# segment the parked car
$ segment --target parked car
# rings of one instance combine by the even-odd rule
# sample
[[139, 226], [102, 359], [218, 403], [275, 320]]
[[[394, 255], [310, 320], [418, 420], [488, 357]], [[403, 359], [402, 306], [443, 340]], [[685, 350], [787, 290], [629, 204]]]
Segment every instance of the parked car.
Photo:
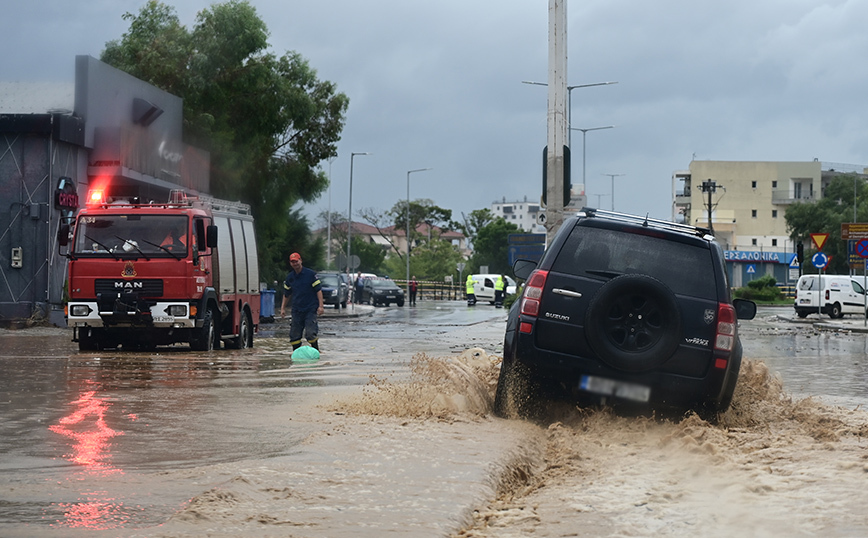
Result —
[[841, 318], [846, 314], [866, 315], [866, 290], [860, 282], [861, 278], [844, 275], [802, 275], [797, 282], [794, 304], [795, 311], [801, 319], [812, 313], [825, 313], [831, 318]]
[[318, 277], [321, 282], [324, 304], [328, 305], [332, 305], [336, 308], [346, 308], [349, 294], [349, 287], [345, 280], [346, 276], [340, 273], [334, 272], [318, 272]]
[[[474, 282], [474, 288], [477, 301], [488, 301], [493, 305], [495, 302], [495, 293], [494, 286], [499, 274], [473, 274], [471, 276]], [[508, 295], [516, 293], [516, 284], [515, 280], [505, 274], [506, 280], [506, 286], [505, 293]]]
[[562, 225], [539, 263], [519, 259], [513, 267], [516, 277], [527, 280], [520, 298], [510, 310], [505, 335], [502, 366], [496, 391], [495, 412], [502, 416], [533, 416], [544, 399], [566, 397], [583, 402], [681, 412], [692, 409], [710, 416], [729, 408], [743, 357], [736, 320], [754, 318], [757, 306], [751, 301], [731, 298], [722, 249], [708, 230], [648, 218], [586, 208]]
[[391, 280], [387, 279], [380, 279], [366, 278], [363, 284], [361, 301], [367, 304], [371, 304], [375, 306], [382, 305], [388, 306], [392, 303], [396, 304], [400, 307], [404, 305], [404, 291]]

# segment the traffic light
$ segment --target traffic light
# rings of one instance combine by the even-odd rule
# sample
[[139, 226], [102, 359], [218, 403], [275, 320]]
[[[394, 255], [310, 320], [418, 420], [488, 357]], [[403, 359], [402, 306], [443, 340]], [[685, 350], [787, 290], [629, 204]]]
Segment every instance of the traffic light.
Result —
[[797, 259], [800, 264], [803, 263], [804, 259], [804, 248], [803, 244], [800, 240], [796, 245]]

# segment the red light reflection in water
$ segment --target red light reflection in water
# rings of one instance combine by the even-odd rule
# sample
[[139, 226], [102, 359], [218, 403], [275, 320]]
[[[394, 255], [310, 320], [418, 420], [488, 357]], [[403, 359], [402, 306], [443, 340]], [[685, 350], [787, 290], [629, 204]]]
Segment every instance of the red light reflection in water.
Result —
[[[69, 438], [72, 442], [72, 452], [64, 455], [67, 460], [84, 467], [86, 473], [99, 476], [124, 472], [109, 465], [111, 439], [124, 433], [113, 429], [106, 424], [105, 416], [109, 406], [107, 399], [99, 396], [96, 390], [81, 392], [78, 399], [72, 402], [73, 409], [70, 414], [60, 419], [58, 424], [49, 426], [50, 431]], [[64, 512], [64, 519], [57, 522], [65, 526], [101, 530], [115, 528], [123, 525], [129, 518], [123, 505], [112, 498], [104, 491], [91, 491], [80, 493], [85, 500], [75, 503], [61, 503], [57, 504]]]
[[78, 400], [71, 402], [76, 407], [71, 414], [60, 419], [59, 424], [50, 426], [49, 431], [68, 437], [74, 441], [73, 452], [65, 456], [69, 461], [102, 471], [121, 472], [116, 469], [110, 469], [104, 460], [111, 458], [108, 452], [110, 438], [124, 434], [109, 427], [105, 420], [105, 414], [108, 408], [108, 404], [105, 398], [97, 397], [97, 390], [83, 392]]

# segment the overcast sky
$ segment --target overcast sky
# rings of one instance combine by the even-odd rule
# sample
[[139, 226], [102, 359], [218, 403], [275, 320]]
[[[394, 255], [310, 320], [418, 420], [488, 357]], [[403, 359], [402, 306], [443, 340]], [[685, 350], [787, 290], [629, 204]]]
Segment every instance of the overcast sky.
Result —
[[[615, 210], [668, 219], [671, 214], [671, 174], [688, 167], [691, 160], [820, 161], [853, 164], [868, 164], [867, 93], [868, 83], [868, 1], [730, 0], [721, 3], [690, 0], [575, 0], [568, 3], [568, 85], [618, 81], [617, 85], [572, 90], [572, 126], [576, 128], [615, 127], [586, 133], [586, 189], [589, 205], [611, 208], [613, 173]], [[351, 152], [370, 152], [370, 156], [356, 156], [353, 174], [353, 208], [388, 209], [406, 197], [407, 170], [430, 167], [434, 170], [411, 174], [410, 198], [428, 198], [453, 211], [453, 219], [500, 200], [540, 199], [542, 150], [546, 143], [546, 88], [521, 81], [547, 81], [547, 0], [440, 0], [433, 2], [398, 0], [250, 0], [270, 30], [273, 53], [296, 51], [309, 60], [321, 79], [331, 80], [351, 99], [338, 157], [323, 168], [332, 178], [331, 210], [347, 213]], [[0, 79], [7, 81], [73, 81], [75, 54], [99, 57], [107, 41], [119, 38], [129, 27], [122, 14], [137, 13], [146, 0], [32, 0], [5, 3], [0, 25]], [[166, 1], [176, 8], [182, 23], [192, 29], [197, 12], [213, 3], [206, 0]], [[572, 131], [573, 185], [582, 183], [582, 132]], [[329, 193], [304, 211], [312, 217], [329, 207]]]

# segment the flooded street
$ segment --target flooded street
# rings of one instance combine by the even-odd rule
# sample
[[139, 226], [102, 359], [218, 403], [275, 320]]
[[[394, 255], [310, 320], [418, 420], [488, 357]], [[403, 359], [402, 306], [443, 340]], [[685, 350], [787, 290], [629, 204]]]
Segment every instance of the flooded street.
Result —
[[868, 517], [862, 508], [868, 461], [868, 383], [868, 334], [815, 329], [811, 324], [778, 321], [779, 309], [761, 309], [756, 320], [741, 324], [746, 357], [732, 409], [714, 426], [694, 417], [676, 423], [563, 407], [542, 426], [489, 416], [507, 312], [482, 305], [469, 309], [462, 302], [420, 303], [417, 308], [359, 308], [359, 317], [337, 317], [329, 311], [321, 320], [322, 360], [295, 364], [290, 359], [287, 323], [264, 325], [253, 349], [196, 354], [180, 347], [149, 352], [79, 352], [64, 329], [3, 330], [0, 357], [0, 537], [105, 536], [480, 536], [731, 536], [863, 536], [868, 534]]

